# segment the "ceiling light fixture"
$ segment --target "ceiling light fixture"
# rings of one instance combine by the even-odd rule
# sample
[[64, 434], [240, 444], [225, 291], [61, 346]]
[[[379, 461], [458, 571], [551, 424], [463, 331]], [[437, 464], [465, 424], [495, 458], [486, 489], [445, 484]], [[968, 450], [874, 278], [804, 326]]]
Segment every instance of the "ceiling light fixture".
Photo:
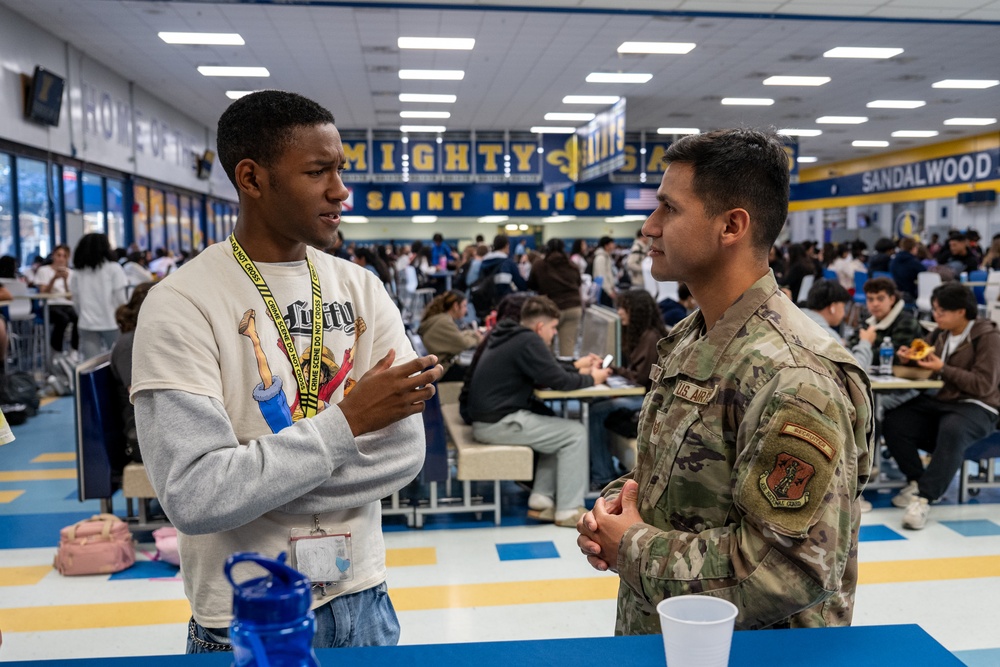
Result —
[[434, 70], [412, 69], [401, 69], [398, 73], [398, 77], [403, 80], [463, 80], [465, 72], [462, 70]]
[[778, 129], [778, 134], [787, 136], [798, 137], [814, 137], [822, 134], [822, 130], [814, 129]]
[[926, 101], [914, 100], [875, 100], [865, 105], [869, 108], [902, 109], [913, 109], [922, 107], [926, 105]]
[[721, 100], [721, 105], [736, 105], [759, 106], [769, 106], [774, 104], [774, 100], [769, 98], [744, 98], [726, 97]]
[[577, 130], [572, 127], [544, 126], [532, 126], [529, 132], [541, 134], [572, 134]]
[[810, 163], [814, 163], [818, 161], [818, 158], [813, 156], [798, 156], [796, 162], [806, 164]]
[[997, 86], [1000, 82], [1000, 80], [975, 80], [953, 79], [946, 79], [932, 84], [932, 88], [963, 89], [985, 89]]
[[423, 94], [401, 93], [398, 97], [400, 102], [407, 103], [454, 103], [458, 100], [456, 95], [442, 94]]
[[823, 116], [816, 119], [817, 124], [861, 124], [868, 121], [868, 117], [856, 116]]
[[622, 215], [620, 216], [606, 217], [604, 222], [611, 223], [617, 223], [632, 222], [645, 221], [648, 216], [638, 215]]
[[341, 221], [348, 224], [365, 224], [369, 222], [369, 219], [365, 216], [345, 215], [341, 215]]
[[518, 227], [519, 226], [515, 223], [509, 223], [505, 225], [505, 229], [508, 231], [517, 231]]
[[622, 99], [618, 96], [608, 95], [568, 95], [562, 98], [562, 103], [567, 104], [613, 104]]
[[956, 118], [948, 119], [943, 122], [944, 125], [959, 126], [984, 126], [993, 124], [997, 122], [997, 118], [973, 118]]
[[161, 40], [169, 44], [186, 45], [244, 45], [246, 41], [237, 33], [209, 33], [187, 32], [158, 32], [158, 35]]
[[438, 217], [433, 215], [416, 215], [411, 217], [411, 222], [418, 224], [430, 224], [438, 222]]
[[927, 130], [926, 131], [916, 130], [901, 130], [899, 131], [895, 131], [891, 133], [891, 137], [904, 138], [926, 138], [938, 136], [939, 132]]
[[489, 215], [480, 217], [477, 220], [478, 223], [492, 223], [494, 224], [506, 222], [509, 220], [509, 216], [503, 215]]
[[451, 113], [446, 111], [400, 111], [400, 118], [421, 119], [447, 119], [451, 117]]
[[257, 91], [241, 90], [230, 90], [225, 93], [228, 99], [236, 100], [241, 98], [251, 93]]
[[823, 56], [827, 58], [853, 58], [884, 59], [891, 58], [904, 52], [903, 48], [873, 47], [836, 47], [825, 52]]
[[699, 134], [701, 129], [697, 128], [670, 127], [662, 127], [657, 129], [657, 134], [662, 135], [686, 135]]
[[553, 223], [557, 223], [568, 222], [576, 220], [576, 215], [553, 215], [551, 216], [543, 217], [541, 222]]
[[246, 67], [236, 66], [198, 66], [196, 70], [204, 76], [213, 77], [269, 77], [270, 74], [266, 67], [254, 67], [250, 66]]
[[473, 50], [475, 43], [475, 39], [471, 38], [416, 37], [399, 37], [397, 41], [398, 48], [403, 49], [430, 49], [453, 50]]
[[618, 53], [638, 54], [666, 54], [681, 55], [686, 54], [695, 48], [696, 44], [692, 43], [664, 42], [639, 42], [628, 41], [622, 43], [617, 50]]
[[446, 131], [446, 127], [442, 125], [400, 125], [400, 132], [429, 133], [441, 133]]
[[856, 140], [852, 142], [852, 146], [857, 147], [870, 147], [874, 148], [889, 147], [889, 141], [879, 140]]
[[549, 121], [581, 121], [585, 122], [595, 119], [595, 113], [581, 113], [559, 112], [551, 112], [544, 115], [544, 120]]
[[606, 73], [594, 72], [587, 75], [586, 82], [591, 83], [623, 83], [640, 84], [648, 82], [653, 76], [651, 73]]
[[771, 76], [763, 81], [763, 85], [788, 86], [821, 86], [831, 81], [831, 77], [819, 76]]

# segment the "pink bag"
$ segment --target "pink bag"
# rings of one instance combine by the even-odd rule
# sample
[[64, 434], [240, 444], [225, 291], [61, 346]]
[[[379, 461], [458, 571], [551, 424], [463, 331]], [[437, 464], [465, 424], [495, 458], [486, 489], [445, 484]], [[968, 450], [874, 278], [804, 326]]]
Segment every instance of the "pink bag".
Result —
[[152, 532], [157, 550], [155, 555], [151, 560], [161, 560], [168, 563], [179, 566], [180, 562], [177, 533], [176, 527], [166, 526], [157, 529]]
[[62, 575], [82, 575], [115, 573], [130, 567], [135, 561], [135, 550], [131, 534], [126, 523], [114, 515], [108, 514], [100, 514], [60, 530], [60, 544], [55, 556], [53, 565]]

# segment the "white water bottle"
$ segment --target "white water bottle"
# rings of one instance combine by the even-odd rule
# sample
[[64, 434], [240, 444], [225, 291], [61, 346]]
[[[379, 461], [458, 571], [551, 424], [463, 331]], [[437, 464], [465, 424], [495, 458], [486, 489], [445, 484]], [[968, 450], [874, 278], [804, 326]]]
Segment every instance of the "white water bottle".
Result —
[[891, 375], [894, 356], [894, 349], [890, 336], [885, 336], [879, 348], [879, 375]]

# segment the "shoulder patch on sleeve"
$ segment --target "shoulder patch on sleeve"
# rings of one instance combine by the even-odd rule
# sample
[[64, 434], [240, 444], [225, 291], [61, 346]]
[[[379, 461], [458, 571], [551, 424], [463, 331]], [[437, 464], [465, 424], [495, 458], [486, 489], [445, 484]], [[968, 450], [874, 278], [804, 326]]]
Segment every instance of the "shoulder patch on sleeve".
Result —
[[792, 397], [785, 395], [761, 434], [753, 456], [737, 482], [735, 500], [750, 516], [778, 533], [792, 537], [804, 537], [823, 511], [824, 498], [840, 465], [838, 453], [843, 449], [843, 438], [833, 421]]
[[803, 383], [798, 386], [796, 393], [797, 396], [814, 406], [821, 413], [825, 412], [830, 400], [827, 396], [813, 386]]

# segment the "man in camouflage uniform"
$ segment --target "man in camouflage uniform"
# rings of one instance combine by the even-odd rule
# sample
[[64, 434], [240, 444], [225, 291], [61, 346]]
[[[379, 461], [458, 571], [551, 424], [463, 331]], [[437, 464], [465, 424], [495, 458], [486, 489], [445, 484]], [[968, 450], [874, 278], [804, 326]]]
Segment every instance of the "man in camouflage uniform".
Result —
[[729, 600], [738, 607], [737, 629], [849, 625], [857, 577], [858, 500], [872, 467], [872, 400], [869, 379], [847, 351], [807, 317], [779, 291], [766, 257], [786, 218], [788, 195], [787, 157], [775, 135], [741, 128], [691, 136], [674, 143], [666, 154], [667, 168], [657, 193], [660, 204], [642, 227], [652, 241], [653, 277], [686, 282], [700, 307], [659, 343], [659, 362], [652, 371], [653, 388], [644, 400], [639, 426], [636, 470], [611, 484], [578, 524], [578, 544], [594, 568], [620, 573], [616, 634], [657, 633], [660, 629], [655, 604], [670, 596], [703, 593]]

